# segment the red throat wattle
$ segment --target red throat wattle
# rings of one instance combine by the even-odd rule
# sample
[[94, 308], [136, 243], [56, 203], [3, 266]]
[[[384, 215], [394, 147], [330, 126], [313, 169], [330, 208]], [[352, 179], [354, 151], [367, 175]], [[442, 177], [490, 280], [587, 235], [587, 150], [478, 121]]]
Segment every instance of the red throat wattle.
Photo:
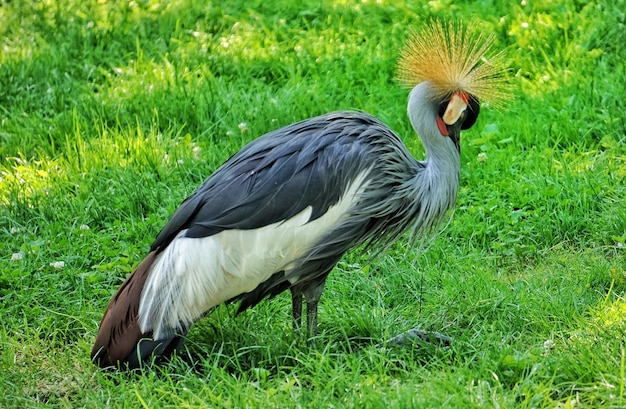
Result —
[[436, 122], [439, 130], [442, 136], [446, 136], [450, 135], [448, 133], [447, 127], [443, 120], [440, 116], [437, 116], [436, 118]]

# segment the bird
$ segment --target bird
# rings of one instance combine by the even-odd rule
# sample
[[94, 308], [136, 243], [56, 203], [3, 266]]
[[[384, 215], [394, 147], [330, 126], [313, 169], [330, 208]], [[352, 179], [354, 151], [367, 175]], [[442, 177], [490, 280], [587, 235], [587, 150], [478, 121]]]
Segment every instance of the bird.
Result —
[[336, 111], [303, 120], [262, 135], [234, 154], [181, 203], [156, 238], [145, 258], [120, 286], [105, 310], [91, 353], [92, 361], [103, 368], [136, 369], [157, 358], [168, 358], [181, 347], [192, 324], [222, 304], [239, 302], [237, 314], [287, 290], [291, 292], [293, 325], [296, 329], [302, 326], [304, 303], [306, 307], [306, 333], [311, 337], [317, 333], [319, 301], [329, 273], [349, 249], [361, 248], [383, 251], [408, 232], [412, 241], [434, 238], [455, 207], [460, 180], [460, 132], [473, 126], [485, 101], [495, 106], [507, 96], [503, 52], [494, 52], [494, 36], [457, 22], [433, 20], [411, 30], [399, 57], [397, 80], [409, 89], [407, 111], [409, 121], [424, 145], [425, 160], [415, 159], [396, 133], [373, 115], [360, 111]]

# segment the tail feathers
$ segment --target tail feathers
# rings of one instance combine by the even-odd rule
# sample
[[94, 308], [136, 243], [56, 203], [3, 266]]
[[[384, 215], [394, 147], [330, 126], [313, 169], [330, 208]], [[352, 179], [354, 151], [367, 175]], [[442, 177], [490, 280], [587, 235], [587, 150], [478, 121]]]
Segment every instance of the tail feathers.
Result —
[[102, 367], [126, 367], [130, 369], [137, 368], [153, 354], [167, 356], [182, 345], [183, 338], [177, 335], [163, 340], [151, 340], [151, 333], [142, 333], [138, 320], [138, 313], [141, 294], [146, 280], [156, 257], [156, 251], [152, 251], [124, 282], [111, 300], [104, 314], [91, 354], [92, 361]]

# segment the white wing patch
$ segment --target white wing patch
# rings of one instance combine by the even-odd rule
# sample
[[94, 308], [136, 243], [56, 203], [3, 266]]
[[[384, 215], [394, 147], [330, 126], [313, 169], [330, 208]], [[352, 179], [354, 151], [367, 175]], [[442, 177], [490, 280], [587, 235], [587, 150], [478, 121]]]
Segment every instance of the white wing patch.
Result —
[[154, 339], [161, 339], [171, 336], [183, 324], [188, 326], [210, 309], [240, 294], [251, 291], [278, 271], [288, 270], [295, 267], [294, 263], [302, 257], [325, 235], [349, 215], [349, 210], [356, 202], [365, 185], [367, 171], [360, 174], [349, 186], [342, 198], [323, 215], [309, 222], [312, 211], [310, 206], [291, 218], [256, 229], [244, 230], [226, 230], [212, 236], [201, 238], [185, 238], [186, 230], [181, 231], [173, 241], [158, 256], [147, 279], [142, 292], [139, 309], [139, 322], [142, 333], [153, 332]]

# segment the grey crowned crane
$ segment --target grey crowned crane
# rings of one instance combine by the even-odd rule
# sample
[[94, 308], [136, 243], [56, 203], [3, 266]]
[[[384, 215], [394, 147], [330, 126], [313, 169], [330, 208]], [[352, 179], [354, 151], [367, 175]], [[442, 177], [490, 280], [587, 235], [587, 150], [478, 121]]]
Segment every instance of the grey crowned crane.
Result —
[[271, 132], [251, 142], [228, 160], [182, 203], [156, 238], [147, 256], [130, 275], [112, 298], [104, 314], [91, 355], [93, 360], [102, 367], [136, 368], [152, 356], [168, 356], [180, 346], [190, 326], [213, 308], [223, 303], [238, 301], [240, 312], [287, 289], [291, 291], [294, 325], [301, 325], [303, 296], [306, 304], [307, 334], [315, 334], [317, 329], [317, 307], [328, 274], [347, 251], [356, 246], [388, 246], [408, 230], [417, 238], [432, 236], [455, 205], [459, 183], [460, 161], [460, 131], [472, 127], [479, 113], [479, 101], [495, 101], [504, 96], [502, 89], [504, 67], [499, 53], [490, 61], [484, 57], [492, 48], [493, 38], [474, 33], [458, 25], [433, 22], [411, 35], [399, 61], [400, 80], [412, 88], [408, 101], [408, 117], [426, 149], [426, 160], [417, 161], [390, 128], [372, 116], [359, 112], [336, 112], [308, 119]]

